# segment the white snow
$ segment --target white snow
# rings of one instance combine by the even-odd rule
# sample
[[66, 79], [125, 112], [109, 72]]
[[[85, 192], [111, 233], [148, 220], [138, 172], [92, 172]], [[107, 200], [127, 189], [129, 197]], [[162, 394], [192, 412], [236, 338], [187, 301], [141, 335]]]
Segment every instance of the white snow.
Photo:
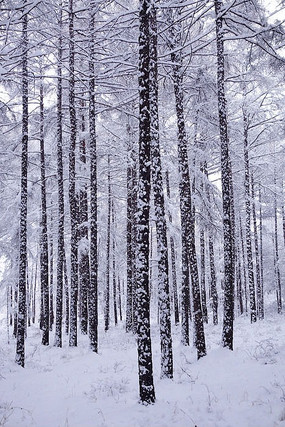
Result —
[[137, 359], [135, 337], [125, 334], [123, 326], [114, 327], [106, 334], [100, 330], [100, 351], [98, 355], [91, 352], [88, 346], [88, 337], [80, 335], [78, 348], [69, 348], [67, 338], [62, 349], [51, 346], [43, 347], [40, 343], [40, 332], [33, 326], [28, 330], [26, 366], [24, 370], [14, 363], [15, 345], [13, 339], [8, 346], [4, 321], [1, 325], [0, 348], [0, 424], [9, 427], [24, 426], [49, 427], [226, 427], [285, 427], [285, 324], [283, 315], [271, 314], [267, 319], [251, 325], [248, 317], [238, 318], [235, 322], [235, 348], [233, 352], [220, 347], [221, 326], [206, 325], [208, 355], [196, 362], [196, 350], [192, 347], [186, 348], [181, 345], [179, 328], [174, 329], [174, 359], [175, 373], [173, 381], [160, 379], [159, 328], [154, 324], [152, 337], [156, 395], [156, 403], [148, 407], [138, 403]]

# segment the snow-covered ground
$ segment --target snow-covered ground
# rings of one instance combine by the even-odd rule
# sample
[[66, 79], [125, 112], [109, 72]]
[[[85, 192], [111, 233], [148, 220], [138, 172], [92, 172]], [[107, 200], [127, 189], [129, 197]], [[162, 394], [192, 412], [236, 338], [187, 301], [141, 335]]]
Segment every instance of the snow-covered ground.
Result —
[[138, 403], [137, 359], [135, 338], [124, 332], [123, 326], [113, 327], [107, 334], [100, 332], [100, 351], [97, 356], [88, 349], [88, 337], [81, 336], [78, 348], [69, 348], [66, 341], [62, 349], [40, 346], [40, 332], [34, 327], [29, 328], [26, 351], [26, 368], [22, 369], [14, 363], [15, 345], [13, 341], [8, 345], [5, 329], [2, 324], [0, 340], [0, 426], [73, 427], [260, 427], [285, 427], [285, 316], [272, 314], [265, 320], [252, 325], [246, 317], [238, 318], [235, 323], [235, 350], [231, 352], [220, 347], [221, 325], [206, 327], [208, 355], [196, 362], [196, 352], [192, 346], [188, 348], [181, 346], [179, 328], [174, 330], [174, 353], [175, 373], [173, 381], [160, 379], [160, 368], [159, 333], [156, 325], [153, 329], [153, 348], [156, 397], [156, 403], [148, 407]]

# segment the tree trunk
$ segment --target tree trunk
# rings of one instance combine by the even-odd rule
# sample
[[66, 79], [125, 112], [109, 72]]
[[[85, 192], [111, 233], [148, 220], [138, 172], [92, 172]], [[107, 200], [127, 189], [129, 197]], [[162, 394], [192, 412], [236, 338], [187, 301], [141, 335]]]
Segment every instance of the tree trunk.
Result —
[[[182, 242], [187, 246], [183, 250], [187, 256], [190, 268], [194, 324], [194, 340], [197, 351], [198, 359], [206, 354], [206, 350], [204, 330], [202, 315], [199, 280], [195, 241], [195, 225], [192, 208], [191, 191], [191, 187], [188, 162], [187, 141], [184, 114], [183, 87], [182, 60], [181, 51], [177, 49], [177, 45], [174, 45], [172, 41], [180, 37], [180, 31], [179, 34], [171, 34], [168, 41], [171, 52], [171, 59], [173, 71], [174, 90], [178, 131], [178, 142], [179, 184], [181, 220], [182, 236]], [[173, 21], [171, 16], [170, 21]]]
[[56, 314], [55, 337], [54, 345], [57, 347], [62, 347], [62, 333], [63, 311], [63, 288], [64, 266], [64, 254], [65, 250], [64, 245], [64, 192], [63, 169], [63, 149], [62, 126], [63, 113], [62, 110], [62, 57], [63, 53], [62, 44], [62, 2], [60, 2], [59, 8], [59, 29], [60, 33], [58, 43], [58, 65], [57, 72], [58, 76], [57, 83], [57, 174], [58, 196], [58, 226], [57, 249], [57, 268], [56, 305]]
[[282, 312], [282, 302], [281, 281], [279, 263], [279, 255], [278, 234], [278, 221], [277, 210], [276, 179], [276, 170], [274, 170], [274, 242], [275, 254], [274, 258], [275, 274], [276, 286], [277, 306], [277, 310], [279, 314]]
[[262, 214], [261, 193], [261, 187], [259, 184], [259, 221], [260, 235], [259, 239], [260, 245], [259, 243], [260, 251], [260, 270], [261, 290], [261, 296], [260, 313], [261, 319], [264, 319], [264, 281], [263, 260], [263, 221]]
[[[134, 155], [133, 143], [131, 139], [128, 146], [127, 159], [127, 287], [126, 310], [126, 332], [135, 331], [135, 317], [134, 313], [135, 307], [135, 234], [136, 226], [135, 228], [136, 194], [136, 169]], [[130, 139], [131, 137], [130, 127], [128, 124], [127, 131]]]
[[70, 321], [69, 342], [69, 346], [77, 346], [77, 325], [78, 291], [78, 234], [77, 211], [76, 186], [76, 169], [75, 171], [76, 157], [76, 143], [77, 127], [75, 101], [75, 51], [74, 28], [74, 21], [73, 0], [69, 0], [69, 73], [69, 104], [70, 126], [69, 168], [69, 201], [70, 211], [71, 233], [71, 238], [70, 242], [71, 248], [70, 252], [71, 262], [71, 277], [70, 300]]
[[252, 203], [252, 213], [253, 217], [254, 233], [255, 256], [256, 266], [256, 284], [257, 310], [257, 314], [259, 319], [262, 319], [262, 306], [261, 308], [262, 302], [261, 287], [260, 266], [260, 262], [259, 245], [258, 241], [257, 220], [255, 202], [255, 194], [254, 181], [253, 172], [251, 175]]
[[97, 159], [95, 115], [95, 42], [94, 38], [95, 22], [95, 12], [97, 3], [93, 0], [90, 0], [89, 7], [90, 18], [89, 25], [89, 49], [90, 53], [89, 68], [89, 123], [90, 145], [90, 182], [91, 180], [90, 201], [90, 279], [88, 299], [88, 308], [89, 312], [88, 316], [89, 324], [89, 334], [91, 351], [98, 352], [98, 265], [97, 242]]
[[[79, 221], [79, 272], [80, 294], [80, 327], [81, 333], [86, 335], [88, 331], [88, 291], [90, 284], [89, 242], [88, 237], [88, 206], [87, 183], [82, 183], [79, 193], [79, 215], [78, 213]], [[84, 136], [80, 141], [79, 147], [80, 153], [80, 159], [81, 175], [86, 176], [86, 142]], [[85, 116], [85, 112], [83, 109], [81, 117], [81, 129], [82, 133], [86, 131]], [[84, 107], [84, 101], [82, 106]]]
[[251, 322], [255, 322], [257, 320], [256, 313], [255, 287], [254, 281], [253, 262], [252, 249], [251, 226], [251, 217], [250, 194], [250, 175], [249, 164], [248, 141], [248, 126], [246, 114], [244, 112], [244, 156], [245, 178], [244, 182], [245, 186], [245, 203], [246, 207], [245, 211], [246, 215], [246, 237], [247, 259], [248, 278], [249, 292], [250, 310], [251, 318]]
[[233, 348], [233, 330], [234, 308], [234, 260], [232, 212], [232, 203], [231, 178], [232, 174], [229, 150], [228, 128], [226, 106], [224, 67], [224, 47], [223, 22], [221, 14], [222, 2], [218, 0], [215, 0], [216, 26], [217, 60], [217, 78], [218, 100], [219, 126], [221, 146], [221, 170], [222, 190], [223, 212], [224, 253], [224, 309], [223, 332], [222, 336], [223, 346], [232, 350]]
[[[176, 265], [175, 248], [174, 239], [170, 228], [170, 241], [171, 261], [172, 279], [173, 297], [174, 307], [174, 311], [175, 325], [179, 324], [179, 310], [178, 293], [177, 282]], [[170, 191], [169, 174], [167, 170], [166, 172], [166, 182], [167, 196], [170, 201]], [[168, 212], [168, 218], [170, 226], [171, 228], [172, 224], [172, 216], [170, 210]]]
[[105, 300], [105, 332], [109, 330], [110, 322], [110, 249], [111, 227], [111, 202], [112, 204], [111, 195], [111, 185], [110, 162], [110, 155], [108, 155], [108, 196], [107, 231], [107, 237], [106, 260], [106, 277]]
[[140, 401], [144, 404], [150, 404], [155, 402], [155, 393], [153, 381], [152, 351], [150, 329], [150, 306], [149, 283], [149, 222], [150, 200], [150, 151], [151, 139], [150, 116], [150, 91], [149, 72], [150, 50], [150, 42], [149, 25], [151, 4], [149, 0], [140, 0], [139, 20], [140, 18], [139, 38], [139, 153], [138, 203], [137, 208], [137, 239], [136, 292], [137, 333], [138, 364]]
[[160, 151], [159, 132], [158, 99], [157, 60], [157, 24], [156, 11], [153, 5], [150, 12], [150, 61], [149, 65], [150, 97], [150, 115], [151, 137], [151, 147], [150, 151], [151, 157], [151, 165], [152, 183], [154, 199], [158, 260], [158, 285], [159, 307], [160, 338], [161, 346], [161, 377], [173, 378], [173, 358], [172, 347], [171, 324], [170, 296], [169, 287], [168, 245], [167, 242], [167, 231], [163, 185], [161, 161]]
[[113, 298], [114, 318], [114, 322], [116, 326], [118, 322], [117, 297], [116, 280], [116, 244], [115, 237], [116, 233], [115, 224], [115, 215], [114, 200], [112, 200], [112, 229], [113, 233], [112, 238], [112, 263], [113, 283]]
[[42, 294], [42, 299], [43, 303], [42, 307], [43, 311], [41, 315], [42, 317], [42, 331], [43, 329], [42, 342], [43, 345], [49, 345], [49, 273], [48, 268], [49, 264], [48, 255], [48, 240], [47, 217], [46, 194], [45, 160], [44, 133], [44, 107], [43, 84], [41, 79], [40, 90], [40, 152], [41, 174], [41, 234], [40, 257], [40, 275]]
[[53, 214], [51, 210], [50, 229], [51, 227], [50, 240], [50, 267], [49, 288], [50, 296], [49, 317], [49, 326], [51, 332], [53, 327], [54, 321], [54, 270], [54, 255], [53, 234]]
[[27, 0], [23, 0], [22, 35], [22, 143], [21, 166], [21, 194], [20, 217], [20, 240], [19, 263], [18, 305], [17, 328], [16, 359], [15, 357], [15, 362], [24, 368], [25, 363], [25, 329], [26, 307], [26, 278], [27, 256], [27, 184], [28, 162], [28, 27], [28, 16], [26, 10], [27, 4]]

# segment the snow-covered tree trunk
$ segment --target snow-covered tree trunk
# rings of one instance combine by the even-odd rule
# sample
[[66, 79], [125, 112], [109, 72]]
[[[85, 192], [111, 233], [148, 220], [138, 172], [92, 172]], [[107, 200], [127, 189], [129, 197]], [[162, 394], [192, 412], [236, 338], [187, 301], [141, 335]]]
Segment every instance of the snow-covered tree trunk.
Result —
[[53, 206], [51, 202], [50, 226], [49, 241], [49, 249], [50, 253], [49, 260], [49, 327], [50, 331], [52, 331], [54, 322], [54, 249], [53, 234], [54, 230], [53, 221]]
[[253, 262], [252, 248], [251, 227], [251, 214], [250, 191], [250, 173], [249, 164], [248, 141], [248, 125], [246, 113], [245, 112], [243, 116], [244, 124], [244, 160], [245, 176], [244, 180], [245, 190], [245, 204], [246, 226], [246, 240], [247, 264], [248, 278], [249, 298], [250, 308], [251, 322], [255, 322], [257, 320], [256, 311], [255, 285], [254, 281]]
[[98, 265], [97, 242], [97, 157], [96, 134], [95, 107], [95, 39], [94, 41], [96, 1], [90, 0], [89, 7], [89, 56], [90, 54], [89, 63], [89, 124], [90, 146], [90, 182], [91, 186], [90, 193], [90, 281], [88, 299], [88, 311], [90, 346], [93, 352], [98, 352]]
[[[201, 301], [197, 260], [195, 238], [195, 221], [193, 216], [192, 205], [191, 188], [188, 159], [186, 131], [184, 113], [183, 86], [183, 75], [181, 50], [178, 50], [176, 40], [180, 38], [180, 29], [174, 30], [169, 36], [168, 44], [171, 50], [171, 59], [173, 71], [173, 76], [175, 100], [178, 134], [178, 151], [179, 173], [180, 208], [181, 216], [182, 244], [186, 246], [181, 250], [188, 259], [190, 271], [193, 307], [194, 331], [194, 338], [198, 359], [206, 354], [206, 350], [204, 330], [202, 315]], [[169, 24], [173, 26], [173, 18], [169, 14]], [[184, 276], [182, 279], [182, 286], [185, 286], [186, 281]], [[186, 273], [186, 265], [183, 272], [183, 277]], [[187, 314], [184, 318], [187, 323]], [[188, 301], [185, 301], [185, 308]]]
[[21, 166], [21, 189], [20, 222], [20, 231], [19, 236], [20, 240], [19, 263], [18, 301], [17, 330], [16, 357], [15, 359], [16, 363], [23, 367], [25, 366], [25, 329], [26, 307], [26, 279], [27, 257], [27, 186], [28, 164], [28, 122], [29, 118], [28, 105], [28, 27], [27, 0], [23, 0], [22, 17], [22, 143]]
[[[89, 250], [88, 227], [88, 204], [87, 185], [85, 181], [81, 186], [79, 193], [78, 231], [79, 245], [79, 273], [80, 295], [79, 301], [80, 303], [80, 327], [81, 333], [86, 335], [88, 331], [88, 292], [90, 279]], [[80, 157], [81, 175], [86, 176], [86, 142], [84, 133], [86, 132], [85, 113], [84, 108], [81, 115], [81, 130], [82, 134], [79, 145]]]
[[71, 247], [70, 252], [71, 256], [70, 305], [70, 320], [69, 343], [70, 346], [77, 346], [77, 322], [78, 300], [78, 227], [76, 189], [76, 151], [75, 153], [76, 146], [77, 126], [75, 100], [75, 49], [74, 26], [74, 19], [73, 0], [69, 0], [69, 8], [68, 12], [69, 20], [69, 105], [70, 127], [69, 165], [69, 202], [70, 210], [71, 238], [70, 243]]
[[115, 215], [115, 212], [114, 201], [112, 198], [112, 208], [111, 206], [112, 214], [112, 266], [113, 296], [113, 302], [114, 318], [114, 322], [116, 326], [118, 322], [118, 315], [117, 298], [116, 277], [116, 242], [115, 238], [116, 234]]
[[64, 267], [64, 250], [65, 252], [64, 243], [64, 192], [63, 169], [63, 136], [62, 121], [63, 117], [62, 94], [62, 58], [63, 54], [62, 41], [62, 2], [60, 2], [59, 9], [59, 27], [58, 50], [57, 82], [57, 175], [58, 197], [58, 224], [57, 247], [57, 272], [56, 276], [57, 280], [56, 291], [56, 310], [55, 333], [55, 338], [54, 345], [57, 347], [62, 347], [62, 333], [63, 311], [63, 289]]
[[127, 285], [126, 308], [126, 331], [128, 332], [132, 331], [135, 332], [136, 328], [135, 311], [136, 278], [136, 264], [135, 260], [136, 254], [136, 219], [135, 214], [137, 206], [137, 182], [136, 165], [135, 152], [134, 150], [130, 125], [128, 123], [127, 127], [128, 139], [129, 137], [127, 156]]
[[255, 201], [255, 186], [253, 172], [251, 175], [251, 184], [252, 206], [252, 211], [254, 231], [254, 238], [255, 256], [256, 278], [256, 291], [257, 311], [257, 315], [259, 319], [262, 319], [262, 306], [261, 308], [262, 303], [261, 286], [260, 267], [260, 263], [259, 244], [258, 240], [257, 219]]
[[261, 190], [261, 186], [259, 184], [259, 237], [260, 259], [260, 271], [261, 291], [260, 314], [260, 318], [264, 320], [264, 272], [263, 263], [264, 265], [263, 256], [263, 226], [262, 207]]
[[[172, 223], [172, 216], [169, 208], [168, 213], [168, 219], [170, 226], [170, 243], [171, 261], [172, 281], [173, 295], [174, 311], [175, 325], [179, 324], [179, 311], [178, 292], [177, 281], [176, 266], [175, 245], [174, 240], [171, 229]], [[170, 201], [171, 195], [170, 190], [169, 173], [170, 172], [166, 171], [166, 184], [167, 196]]]
[[277, 312], [280, 313], [282, 312], [282, 298], [281, 279], [279, 263], [279, 254], [278, 231], [278, 225], [277, 202], [277, 196], [276, 192], [277, 190], [276, 185], [277, 181], [276, 174], [276, 167], [274, 164], [274, 220], [274, 262], [275, 276], [276, 288], [277, 308]]
[[232, 192], [231, 185], [232, 175], [229, 148], [228, 129], [226, 105], [225, 86], [224, 39], [222, 13], [222, 1], [215, 0], [216, 26], [217, 62], [217, 79], [218, 101], [219, 124], [221, 147], [221, 170], [222, 190], [223, 212], [224, 253], [224, 308], [223, 331], [222, 336], [223, 346], [233, 350], [233, 330], [234, 308], [234, 253], [233, 242], [234, 238], [233, 233], [234, 233], [232, 221]]
[[173, 355], [172, 351], [171, 318], [169, 283], [168, 249], [167, 238], [167, 231], [163, 185], [161, 159], [160, 153], [159, 130], [158, 102], [157, 55], [157, 22], [155, 6], [153, 5], [150, 12], [150, 60], [149, 64], [150, 100], [150, 115], [151, 137], [151, 164], [152, 186], [154, 197], [155, 216], [158, 258], [158, 286], [159, 308], [160, 337], [161, 345], [161, 377], [173, 378]]
[[111, 236], [111, 206], [112, 202], [111, 195], [111, 184], [110, 155], [108, 155], [108, 201], [107, 224], [107, 235], [106, 258], [106, 283], [104, 299], [105, 309], [104, 315], [105, 325], [105, 331], [109, 331], [110, 321], [110, 268], [111, 262], [110, 264]]
[[41, 313], [43, 334], [42, 337], [42, 345], [49, 345], [49, 273], [48, 269], [49, 265], [48, 239], [47, 218], [46, 186], [45, 159], [44, 126], [44, 107], [43, 84], [41, 79], [40, 88], [40, 158], [41, 180], [41, 233], [40, 256], [40, 275], [42, 295], [42, 302], [43, 300], [42, 308], [43, 312]]
[[137, 223], [137, 235], [136, 300], [137, 336], [139, 387], [140, 401], [144, 404], [150, 404], [155, 402], [155, 393], [153, 380], [152, 349], [150, 331], [150, 305], [149, 282], [149, 223], [150, 201], [150, 166], [151, 162], [150, 153], [151, 138], [150, 115], [150, 105], [149, 94], [150, 86], [149, 77], [150, 43], [149, 25], [151, 4], [150, 0], [140, 0], [139, 18], [140, 22], [139, 31], [139, 139], [139, 165], [138, 188]]

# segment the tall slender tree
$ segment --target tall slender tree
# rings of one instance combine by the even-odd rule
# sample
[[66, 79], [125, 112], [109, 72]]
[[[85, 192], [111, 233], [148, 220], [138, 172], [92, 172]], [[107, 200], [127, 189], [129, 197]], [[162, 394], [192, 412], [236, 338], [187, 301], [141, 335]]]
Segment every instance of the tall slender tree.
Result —
[[[172, 12], [168, 10], [168, 21], [171, 26], [171, 30], [168, 39], [168, 43], [171, 53], [176, 113], [178, 134], [178, 152], [179, 174], [180, 207], [181, 217], [182, 243], [183, 247], [182, 252], [188, 260], [191, 278], [192, 299], [194, 324], [194, 339], [197, 350], [197, 357], [199, 358], [206, 355], [206, 348], [201, 303], [198, 268], [197, 262], [195, 238], [195, 222], [193, 212], [189, 166], [188, 157], [184, 105], [183, 78], [183, 70], [182, 55], [180, 47], [181, 29], [174, 26]], [[182, 273], [182, 287], [187, 285], [187, 267], [185, 262]], [[187, 298], [187, 289], [184, 290], [184, 298]], [[187, 307], [188, 302], [186, 299], [183, 307]], [[185, 321], [186, 320], [188, 316], [185, 315]]]
[[75, 99], [75, 47], [74, 24], [74, 9], [73, 0], [69, 0], [69, 7], [68, 11], [69, 21], [69, 105], [70, 127], [69, 165], [69, 201], [70, 211], [71, 233], [71, 239], [70, 243], [71, 247], [70, 251], [71, 255], [70, 306], [70, 322], [69, 345], [72, 346], [77, 346], [77, 322], [78, 300], [78, 227], [76, 189], [76, 152], [77, 126]]
[[224, 255], [224, 308], [223, 331], [222, 336], [223, 346], [232, 350], [233, 348], [233, 331], [234, 309], [234, 235], [232, 220], [232, 213], [233, 209], [232, 202], [232, 191], [231, 187], [232, 179], [232, 174], [229, 147], [228, 126], [225, 87], [225, 65], [224, 42], [224, 30], [222, 8], [222, 1], [214, 0], [215, 10], [215, 14], [217, 54], [217, 79], [218, 101], [219, 126], [221, 146], [221, 170], [222, 190], [223, 212]]
[[25, 330], [26, 308], [26, 284], [27, 252], [27, 199], [28, 195], [27, 190], [28, 162], [28, 124], [29, 120], [28, 103], [28, 15], [27, 0], [23, 0], [22, 17], [22, 38], [21, 42], [22, 46], [22, 115], [22, 143], [21, 166], [21, 195], [20, 218], [20, 236], [19, 271], [18, 298], [17, 333], [16, 356], [16, 363], [23, 367], [25, 364]]
[[149, 0], [140, 0], [139, 18], [140, 22], [139, 31], [139, 134], [139, 166], [138, 189], [137, 222], [137, 250], [136, 283], [136, 301], [137, 335], [138, 364], [140, 401], [144, 404], [150, 404], [155, 402], [155, 393], [153, 381], [152, 348], [150, 330], [150, 304], [149, 281], [149, 223], [150, 201], [150, 150], [151, 138], [150, 115], [150, 104], [149, 93], [150, 89], [149, 74], [150, 48], [150, 40], [149, 27], [151, 3]]
[[91, 185], [90, 194], [90, 280], [88, 296], [88, 314], [89, 330], [90, 346], [93, 352], [98, 352], [98, 265], [97, 242], [97, 157], [96, 134], [95, 107], [95, 28], [96, 0], [90, 0], [89, 5], [89, 84], [89, 124], [90, 146], [90, 181]]
[[152, 164], [151, 168], [152, 184], [154, 199], [158, 256], [158, 282], [159, 304], [160, 339], [161, 341], [161, 377], [173, 378], [173, 356], [172, 347], [171, 324], [170, 296], [169, 287], [169, 277], [168, 254], [167, 231], [163, 185], [161, 159], [160, 153], [159, 130], [158, 101], [157, 39], [157, 22], [155, 5], [152, 5], [150, 13], [150, 50], [149, 73], [150, 89], [149, 87], [150, 97], [150, 115], [151, 137], [151, 147], [150, 151]]
[[43, 82], [41, 77], [40, 88], [40, 154], [41, 176], [41, 227], [40, 250], [40, 274], [42, 297], [42, 308], [43, 312], [41, 313], [43, 334], [42, 337], [42, 345], [49, 345], [49, 321], [50, 317], [49, 308], [49, 273], [48, 269], [49, 265], [48, 240], [47, 213], [46, 190], [45, 154], [44, 131], [44, 105]]

